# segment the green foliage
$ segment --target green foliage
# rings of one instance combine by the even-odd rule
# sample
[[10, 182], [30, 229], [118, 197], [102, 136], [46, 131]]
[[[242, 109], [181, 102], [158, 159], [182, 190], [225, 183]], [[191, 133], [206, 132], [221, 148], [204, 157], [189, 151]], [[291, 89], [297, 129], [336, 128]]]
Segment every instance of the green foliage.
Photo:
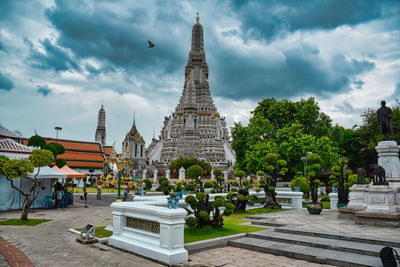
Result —
[[188, 225], [189, 228], [191, 229], [195, 229], [197, 226], [197, 219], [195, 217], [191, 216], [185, 219], [185, 224]]
[[203, 174], [203, 169], [198, 165], [194, 165], [190, 167], [187, 170], [187, 176], [191, 179], [199, 179], [197, 178]]
[[[195, 227], [202, 228], [206, 226], [210, 226], [218, 228], [223, 226], [223, 216], [228, 216], [232, 213], [231, 206], [226, 203], [224, 196], [215, 196], [214, 202], [210, 203], [209, 199], [209, 195], [203, 192], [199, 192], [195, 195], [189, 195], [185, 198], [185, 202], [189, 204], [193, 212], [187, 209], [189, 215], [194, 213], [195, 223], [193, 219], [189, 219], [192, 221], [186, 221], [187, 225], [192, 228]], [[222, 215], [220, 212], [219, 207], [225, 206], [226, 213], [225, 211]]]
[[65, 159], [56, 159], [56, 165], [58, 168], [62, 168], [63, 166], [67, 165], [67, 163]]
[[170, 171], [177, 171], [182, 167], [186, 170], [188, 170], [191, 166], [196, 165], [200, 166], [201, 167], [203, 171], [200, 175], [198, 176], [200, 176], [204, 173], [210, 174], [211, 172], [211, 165], [203, 160], [199, 160], [193, 157], [189, 157], [185, 158], [181, 157], [177, 159], [171, 162], [171, 163], [168, 167]]
[[143, 181], [145, 185], [144, 190], [150, 190], [152, 188], [152, 184], [151, 180], [150, 180], [146, 178], [147, 179], [143, 179]]
[[9, 158], [3, 155], [0, 155], [0, 174], [4, 174], [3, 169], [3, 168], [7, 161], [8, 163], [9, 159]]
[[240, 170], [239, 170], [235, 172], [235, 176], [241, 178], [242, 178], [247, 175], [246, 174], [244, 171]]
[[54, 142], [51, 142], [47, 144], [53, 146], [56, 150], [57, 151], [57, 155], [64, 154], [65, 152], [65, 147], [62, 145], [58, 143]]
[[168, 178], [164, 177], [160, 177], [158, 180], [160, 187], [157, 189], [163, 192], [165, 196], [166, 195], [169, 195], [169, 191], [171, 190], [171, 187], [170, 187]]
[[185, 185], [185, 190], [189, 191], [190, 192], [194, 192], [195, 190], [196, 189], [194, 184], [188, 183], [190, 184]]
[[50, 144], [45, 144], [43, 147], [43, 149], [50, 151], [53, 155], [55, 159], [56, 158], [58, 154], [58, 151], [56, 147]]
[[54, 162], [55, 157], [53, 155], [50, 151], [43, 149], [37, 149], [32, 151], [32, 155], [29, 156], [28, 159], [33, 165], [35, 167], [41, 167], [50, 165], [53, 161]]
[[329, 202], [330, 201], [330, 197], [329, 196], [325, 196], [321, 198], [320, 201], [323, 202]]
[[238, 187], [239, 185], [239, 183], [235, 181], [234, 183], [233, 181], [231, 185], [234, 186]]
[[213, 173], [216, 179], [218, 179], [222, 174], [222, 170], [218, 168], [217, 168], [213, 170]]
[[43, 148], [43, 147], [46, 143], [45, 139], [38, 135], [34, 135], [29, 138], [28, 143], [27, 145], [30, 146]]
[[304, 195], [308, 195], [310, 192], [310, 186], [307, 180], [302, 176], [300, 176], [296, 178], [291, 182], [291, 189], [294, 190], [294, 187], [299, 187], [301, 192], [303, 192]]
[[210, 181], [209, 182], [205, 182], [204, 184], [204, 188], [214, 188], [215, 187], [215, 183]]
[[2, 168], [2, 172], [6, 177], [10, 179], [17, 178], [22, 178], [28, 176], [28, 174], [33, 172], [34, 168], [33, 164], [29, 161], [24, 159], [10, 159], [12, 160], [5, 161], [5, 162]]
[[320, 156], [316, 153], [313, 153], [307, 156], [307, 158], [308, 164], [306, 168], [307, 174], [307, 179], [310, 185], [311, 196], [312, 198], [313, 203], [316, 203], [318, 200], [318, 192], [317, 190], [320, 184], [319, 178], [318, 180], [317, 177], [321, 168], [321, 164], [320, 163], [322, 160]]

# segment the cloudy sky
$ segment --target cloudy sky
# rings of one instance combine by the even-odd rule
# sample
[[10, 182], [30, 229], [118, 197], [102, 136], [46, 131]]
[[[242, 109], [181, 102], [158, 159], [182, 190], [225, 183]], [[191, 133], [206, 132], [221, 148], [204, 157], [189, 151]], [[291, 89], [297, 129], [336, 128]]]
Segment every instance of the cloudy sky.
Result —
[[[12, 130], [18, 129], [27, 137], [31, 136], [35, 128], [40, 135], [55, 137], [54, 126], [62, 126], [59, 138], [94, 141], [98, 110], [103, 102], [106, 111], [107, 145], [115, 141], [119, 151], [121, 142], [132, 125], [133, 110], [136, 109], [136, 124], [148, 146], [154, 130], [158, 136], [164, 117], [172, 112], [178, 102], [184, 84], [184, 69], [190, 47], [191, 32], [196, 12], [200, 12], [200, 21], [204, 29], [205, 48], [210, 71], [210, 87], [215, 102], [220, 113], [227, 118], [228, 127], [239, 121], [247, 125], [250, 112], [264, 97], [297, 99], [315, 96], [322, 110], [331, 116], [334, 122], [347, 127], [360, 123], [360, 113], [368, 107], [379, 107], [380, 99], [386, 99], [389, 105], [395, 105], [395, 97], [400, 97], [400, 1], [345, 0], [283, 1], [111, 1], [15, 1], [1, 0], [0, 5], [0, 123]], [[147, 40], [154, 42], [156, 47], [148, 50]]]

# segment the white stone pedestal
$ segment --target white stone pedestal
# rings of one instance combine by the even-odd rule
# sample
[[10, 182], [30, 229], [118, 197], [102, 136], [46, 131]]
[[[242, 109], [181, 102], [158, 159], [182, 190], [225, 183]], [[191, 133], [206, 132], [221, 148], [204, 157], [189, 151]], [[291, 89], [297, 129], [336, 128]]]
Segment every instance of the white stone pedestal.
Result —
[[182, 166], [179, 170], [179, 178], [180, 180], [185, 179], [185, 170]]
[[368, 193], [366, 193], [368, 188], [368, 184], [355, 184], [350, 188], [350, 192], [349, 196], [350, 200], [347, 206], [348, 208], [353, 210], [355, 211], [359, 211], [363, 210], [367, 207], [368, 203]]
[[168, 168], [165, 173], [166, 173], [166, 178], [169, 179], [170, 179], [170, 172], [171, 172]]
[[392, 214], [397, 213], [397, 208], [395, 202], [395, 198], [396, 190], [390, 186], [386, 185], [372, 185], [367, 189], [368, 197], [368, 201], [367, 206], [365, 210], [366, 213], [385, 214]]
[[184, 219], [187, 213], [183, 208], [173, 209], [152, 205], [146, 205], [145, 202], [115, 202], [110, 206], [113, 210], [113, 234], [109, 239], [108, 243], [113, 246], [122, 248], [129, 251], [172, 265], [182, 263], [188, 261], [188, 253], [184, 246]]
[[396, 141], [381, 141], [375, 148], [378, 153], [378, 165], [382, 166], [385, 170], [386, 174], [386, 180], [392, 188], [396, 190], [395, 200], [397, 208], [400, 213], [400, 171], [399, 150], [399, 146]]
[[276, 199], [280, 206], [281, 204], [281, 208], [288, 209], [301, 209], [302, 207], [302, 202], [303, 192], [293, 192], [290, 188], [276, 187], [275, 191], [276, 193]]
[[337, 210], [338, 208], [337, 209], [338, 197], [338, 193], [331, 193], [329, 194], [330, 200], [330, 210]]

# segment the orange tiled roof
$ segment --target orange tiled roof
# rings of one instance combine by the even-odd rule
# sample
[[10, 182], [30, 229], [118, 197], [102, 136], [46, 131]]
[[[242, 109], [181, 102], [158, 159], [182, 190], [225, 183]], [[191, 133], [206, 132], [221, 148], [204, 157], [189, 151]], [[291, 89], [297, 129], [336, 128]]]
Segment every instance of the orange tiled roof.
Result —
[[104, 153], [105, 155], [109, 155], [111, 152], [113, 148], [112, 146], [103, 146]]
[[104, 159], [101, 153], [80, 152], [71, 151], [66, 151], [65, 153], [57, 156], [57, 158], [59, 158], [67, 160], [75, 160], [94, 161], [99, 161], [103, 162], [104, 160]]
[[[68, 140], [64, 140], [49, 138], [45, 138], [46, 143], [55, 142], [59, 143], [64, 146], [66, 150], [64, 154], [58, 155], [57, 159], [58, 158], [67, 160], [67, 166], [73, 167], [92, 168], [90, 167], [99, 168], [103, 168], [103, 163], [105, 156], [111, 154], [112, 146], [104, 146], [103, 149], [104, 153], [102, 152], [102, 148], [100, 143], [95, 142], [91, 142]], [[28, 139], [23, 139], [23, 143], [26, 144], [28, 143]]]
[[103, 168], [103, 163], [89, 162], [82, 162], [76, 161], [78, 162], [73, 161], [69, 161], [67, 165], [71, 167], [88, 167]]

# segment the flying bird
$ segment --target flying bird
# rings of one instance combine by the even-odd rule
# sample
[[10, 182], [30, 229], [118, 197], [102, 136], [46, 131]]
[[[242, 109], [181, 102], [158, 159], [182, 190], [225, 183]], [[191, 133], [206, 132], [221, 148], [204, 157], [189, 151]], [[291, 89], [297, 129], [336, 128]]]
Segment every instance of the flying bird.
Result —
[[155, 47], [155, 44], [148, 40], [148, 44], [149, 44], [148, 48], [152, 48]]

